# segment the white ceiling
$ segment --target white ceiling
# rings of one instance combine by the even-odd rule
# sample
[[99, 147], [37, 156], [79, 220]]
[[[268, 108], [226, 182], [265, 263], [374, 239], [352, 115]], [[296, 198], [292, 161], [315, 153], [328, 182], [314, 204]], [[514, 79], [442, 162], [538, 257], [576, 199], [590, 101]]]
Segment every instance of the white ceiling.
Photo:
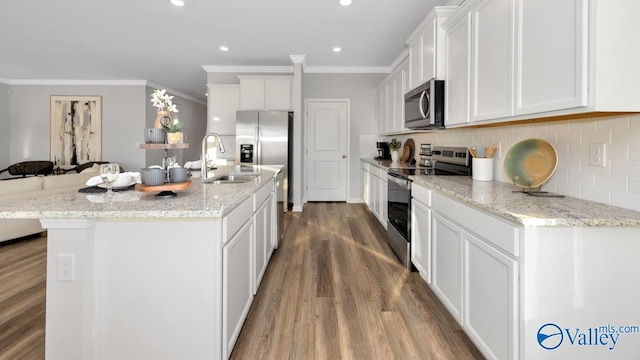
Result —
[[[29, 80], [146, 80], [201, 100], [205, 99], [207, 76], [202, 66], [291, 66], [289, 55], [306, 55], [307, 66], [352, 67], [389, 66], [403, 50], [405, 40], [433, 6], [447, 4], [449, 0], [353, 0], [352, 6], [344, 7], [334, 0], [187, 0], [186, 6], [179, 8], [170, 4], [168, 0], [1, 0], [0, 5], [0, 77], [12, 83]], [[222, 44], [232, 49], [225, 53], [217, 49]], [[338, 54], [332, 51], [333, 46], [341, 46], [344, 50]]]

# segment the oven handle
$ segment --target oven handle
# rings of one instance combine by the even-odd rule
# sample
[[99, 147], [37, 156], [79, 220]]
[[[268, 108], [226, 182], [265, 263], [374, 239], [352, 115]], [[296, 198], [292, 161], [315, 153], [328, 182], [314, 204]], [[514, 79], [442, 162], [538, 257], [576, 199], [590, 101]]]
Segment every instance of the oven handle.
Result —
[[388, 181], [391, 181], [395, 183], [405, 189], [410, 189], [410, 185], [411, 181], [396, 176], [392, 174], [388, 174]]

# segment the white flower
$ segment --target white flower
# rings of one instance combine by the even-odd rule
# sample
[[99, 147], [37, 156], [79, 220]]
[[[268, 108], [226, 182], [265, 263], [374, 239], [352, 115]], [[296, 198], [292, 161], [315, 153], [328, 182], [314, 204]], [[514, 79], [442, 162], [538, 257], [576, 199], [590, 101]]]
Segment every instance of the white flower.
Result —
[[178, 112], [176, 105], [171, 102], [174, 96], [170, 96], [166, 93], [166, 89], [160, 90], [155, 89], [151, 96], [151, 101], [154, 107], [156, 107], [158, 111]]

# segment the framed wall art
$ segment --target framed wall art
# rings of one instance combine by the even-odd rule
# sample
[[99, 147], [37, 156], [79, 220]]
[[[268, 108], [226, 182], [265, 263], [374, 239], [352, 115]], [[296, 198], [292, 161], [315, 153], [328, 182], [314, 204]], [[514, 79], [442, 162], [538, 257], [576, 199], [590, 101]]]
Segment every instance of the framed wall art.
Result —
[[101, 96], [51, 96], [50, 103], [50, 160], [57, 165], [77, 165], [92, 161], [101, 161], [102, 156], [101, 151], [102, 142], [101, 121]]

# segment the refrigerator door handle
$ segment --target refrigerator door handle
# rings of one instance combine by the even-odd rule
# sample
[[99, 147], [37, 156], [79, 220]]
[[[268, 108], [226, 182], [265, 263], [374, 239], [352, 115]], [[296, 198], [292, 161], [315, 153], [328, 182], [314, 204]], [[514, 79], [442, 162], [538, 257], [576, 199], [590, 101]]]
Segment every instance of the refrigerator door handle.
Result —
[[255, 133], [256, 131], [256, 138], [255, 136], [256, 146], [256, 158], [254, 162], [254, 165], [261, 165], [262, 163], [261, 145], [260, 130], [260, 126], [256, 126]]

